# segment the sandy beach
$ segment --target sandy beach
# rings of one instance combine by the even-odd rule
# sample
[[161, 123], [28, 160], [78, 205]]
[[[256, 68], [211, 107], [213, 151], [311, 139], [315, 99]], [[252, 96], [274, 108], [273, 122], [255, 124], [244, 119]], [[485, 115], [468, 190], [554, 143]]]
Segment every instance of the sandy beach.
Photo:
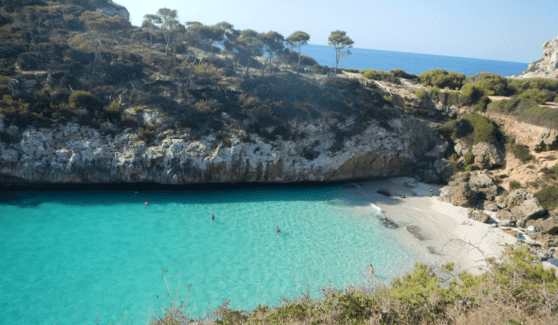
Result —
[[[519, 240], [497, 228], [493, 228], [491, 224], [484, 224], [467, 218], [468, 209], [439, 201], [437, 197], [440, 186], [431, 185], [417, 182], [412, 178], [399, 177], [358, 183], [349, 190], [356, 200], [372, 202], [379, 207], [387, 218], [397, 224], [398, 228], [392, 230], [397, 240], [417, 253], [420, 260], [434, 267], [436, 273], [442, 275], [446, 272], [441, 269], [441, 265], [453, 262], [457, 273], [464, 271], [477, 275], [488, 270], [487, 258], [493, 257], [498, 259], [505, 250], [505, 245], [514, 245]], [[371, 206], [360, 205], [352, 208], [362, 213], [368, 210], [372, 212]], [[390, 197], [377, 192], [390, 192]], [[429, 196], [432, 189], [433, 197]]]

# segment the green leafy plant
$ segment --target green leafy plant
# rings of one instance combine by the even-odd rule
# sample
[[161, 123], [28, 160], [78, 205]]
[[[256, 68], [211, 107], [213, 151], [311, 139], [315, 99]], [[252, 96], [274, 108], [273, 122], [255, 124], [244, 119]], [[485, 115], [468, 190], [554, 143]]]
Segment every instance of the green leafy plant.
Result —
[[525, 145], [521, 144], [515, 144], [513, 148], [513, 153], [515, 157], [519, 159], [524, 163], [533, 159], [533, 157], [530, 153], [530, 152], [529, 148]]
[[441, 69], [436, 69], [421, 73], [418, 77], [423, 85], [428, 86], [436, 86], [440, 88], [445, 88], [456, 89], [456, 90], [461, 88], [465, 80], [465, 76], [463, 73], [451, 72]]
[[510, 190], [512, 190], [522, 188], [521, 182], [520, 184], [518, 181], [512, 180], [512, 182], [511, 180], [509, 184]]
[[549, 211], [555, 209], [558, 205], [558, 188], [557, 188], [553, 186], [549, 186], [542, 189], [538, 192], [536, 193], [536, 197], [537, 197], [542, 207]]
[[459, 120], [453, 120], [446, 123], [440, 127], [440, 131], [444, 134], [448, 136], [453, 140], [461, 139], [471, 146], [481, 142], [485, 142], [493, 144], [497, 144], [505, 138], [503, 136], [495, 124], [486, 117], [478, 114], [472, 114], [461, 117]]

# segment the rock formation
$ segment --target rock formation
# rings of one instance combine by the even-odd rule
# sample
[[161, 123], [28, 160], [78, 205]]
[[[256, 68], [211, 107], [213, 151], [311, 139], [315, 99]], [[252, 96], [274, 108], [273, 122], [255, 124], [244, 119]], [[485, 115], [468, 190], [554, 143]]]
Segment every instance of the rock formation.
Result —
[[542, 45], [543, 51], [543, 56], [541, 59], [530, 64], [527, 70], [518, 77], [527, 78], [533, 78], [537, 77], [542, 78], [558, 78], [558, 36], [551, 40], [547, 41]]
[[[8, 144], [0, 142], [0, 181], [5, 184], [14, 183], [111, 183], [152, 182], [164, 184], [219, 183], [226, 182], [273, 182], [334, 181], [402, 175], [415, 175], [424, 181], [440, 182], [452, 174], [451, 166], [441, 159], [448, 145], [437, 139], [433, 130], [419, 121], [407, 117], [391, 120], [389, 132], [373, 121], [363, 132], [352, 137], [338, 151], [332, 150], [334, 135], [325, 123], [301, 124], [292, 126], [304, 130], [308, 136], [296, 142], [280, 140], [264, 141], [256, 134], [245, 134], [243, 130], [229, 141], [222, 141], [211, 135], [198, 139], [192, 139], [189, 134], [169, 131], [151, 144], [141, 140], [137, 134], [120, 133], [114, 136], [102, 135], [97, 130], [71, 123], [56, 128], [42, 129], [27, 128], [23, 133], [19, 142]], [[307, 154], [310, 147], [313, 155]]]

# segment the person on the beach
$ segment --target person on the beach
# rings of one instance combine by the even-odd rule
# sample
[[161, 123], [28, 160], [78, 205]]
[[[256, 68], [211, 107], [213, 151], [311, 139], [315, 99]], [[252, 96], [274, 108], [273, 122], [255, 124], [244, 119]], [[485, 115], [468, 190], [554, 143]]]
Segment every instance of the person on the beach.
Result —
[[279, 233], [281, 232], [278, 226], [276, 228], [276, 232]]
[[211, 220], [213, 220], [214, 222], [215, 218], [213, 213], [211, 216]]

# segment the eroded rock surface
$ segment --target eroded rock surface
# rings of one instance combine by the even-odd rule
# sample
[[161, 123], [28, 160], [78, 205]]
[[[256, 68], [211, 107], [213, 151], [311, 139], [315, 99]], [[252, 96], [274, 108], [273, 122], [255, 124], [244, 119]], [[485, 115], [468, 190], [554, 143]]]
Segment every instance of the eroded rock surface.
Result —
[[487, 214], [482, 211], [478, 210], [476, 210], [470, 209], [468, 213], [468, 218], [482, 223], [489, 223], [487, 222], [491, 219], [490, 218]]
[[553, 78], [558, 77], [558, 37], [553, 39], [545, 42], [542, 46], [543, 51], [543, 55], [541, 59], [530, 64], [528, 68], [525, 72], [520, 75], [520, 77], [528, 78], [541, 77]]
[[[113, 137], [100, 134], [97, 130], [71, 123], [52, 129], [26, 129], [17, 143], [7, 144], [0, 142], [0, 173], [3, 183], [100, 183], [123, 182], [152, 182], [166, 184], [214, 183], [229, 182], [274, 182], [333, 181], [402, 175], [413, 175], [422, 180], [440, 182], [451, 175], [451, 166], [441, 159], [448, 145], [441, 142], [427, 125], [411, 118], [402, 118], [389, 121], [390, 130], [383, 128], [375, 120], [361, 133], [348, 139], [341, 148], [333, 149], [335, 138], [327, 123], [301, 123], [292, 127], [304, 130], [307, 136], [296, 142], [280, 140], [268, 141], [254, 134], [249, 134], [239, 131], [227, 141], [219, 140], [213, 135], [194, 140], [189, 134], [167, 133], [150, 144], [143, 141], [135, 134], [124, 132]], [[311, 148], [312, 155], [306, 155]]]
[[492, 144], [484, 142], [480, 142], [472, 147], [471, 151], [475, 158], [475, 164], [476, 164], [483, 169], [490, 169], [496, 167], [502, 166], [505, 160], [505, 155], [500, 151]]

